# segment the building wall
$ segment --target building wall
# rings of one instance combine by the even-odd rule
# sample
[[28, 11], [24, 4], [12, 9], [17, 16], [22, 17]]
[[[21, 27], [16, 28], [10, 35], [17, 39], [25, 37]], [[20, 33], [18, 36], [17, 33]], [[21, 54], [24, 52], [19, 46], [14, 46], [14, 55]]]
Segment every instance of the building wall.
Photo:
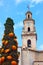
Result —
[[39, 51], [41, 52], [35, 52], [35, 62], [36, 60], [39, 61], [43, 61], [43, 52]]
[[22, 60], [22, 65], [32, 65], [35, 60], [35, 52], [27, 50], [22, 50], [22, 58], [21, 56]]
[[41, 62], [34, 62], [34, 64], [32, 65], [43, 65], [43, 61]]
[[[38, 51], [26, 49], [22, 49], [21, 57], [22, 59], [22, 65], [38, 65], [38, 64], [39, 63], [39, 65], [41, 65], [43, 64], [42, 60], [43, 62], [43, 52], [39, 51], [41, 52]], [[41, 62], [36, 62], [33, 64], [34, 61], [41, 61]]]
[[39, 61], [43, 61], [43, 52], [42, 52], [40, 53], [39, 54], [39, 58], [38, 56], [39, 60]]

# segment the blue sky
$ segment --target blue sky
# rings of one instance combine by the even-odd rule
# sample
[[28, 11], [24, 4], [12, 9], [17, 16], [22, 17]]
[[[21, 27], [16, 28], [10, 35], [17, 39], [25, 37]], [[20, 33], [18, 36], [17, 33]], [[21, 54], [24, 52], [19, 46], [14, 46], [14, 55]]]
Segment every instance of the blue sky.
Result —
[[23, 21], [25, 18], [26, 17], [25, 14], [28, 10], [27, 6], [29, 5], [30, 7], [30, 11], [31, 11], [33, 15], [32, 16], [34, 20], [35, 18], [35, 24], [37, 35], [38, 37], [36, 45], [37, 43], [37, 49], [42, 50], [43, 50], [43, 0], [0, 0], [0, 45], [2, 45], [2, 41], [1, 40], [3, 36], [4, 32], [4, 24], [7, 18], [9, 17], [13, 19], [15, 24], [14, 27], [14, 31], [18, 39], [19, 46], [22, 46], [22, 41], [21, 37], [23, 25]]

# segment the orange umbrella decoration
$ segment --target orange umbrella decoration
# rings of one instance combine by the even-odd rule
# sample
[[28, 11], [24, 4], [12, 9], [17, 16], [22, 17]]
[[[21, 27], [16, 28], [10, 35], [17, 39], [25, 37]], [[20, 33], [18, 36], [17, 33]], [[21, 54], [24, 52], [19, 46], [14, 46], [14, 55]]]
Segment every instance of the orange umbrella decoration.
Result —
[[8, 40], [6, 40], [4, 44], [5, 45], [9, 44], [8, 43]]
[[1, 57], [0, 59], [0, 65], [1, 63]]
[[1, 52], [4, 52], [4, 49], [2, 47]]
[[12, 65], [17, 65], [17, 62], [16, 61], [12, 61], [11, 64]]
[[7, 59], [10, 60], [12, 59], [12, 56], [8, 55], [10, 56], [7, 56]]
[[10, 34], [9, 32], [9, 37], [13, 37], [14, 35], [15, 34], [11, 32]]
[[12, 47], [12, 50], [16, 50], [17, 48], [14, 44]]
[[3, 45], [5, 42], [5, 40], [2, 40]]
[[11, 49], [7, 49], [6, 48], [5, 53], [8, 53], [10, 50]]
[[4, 62], [5, 58], [4, 56], [2, 57], [1, 58], [1, 62]]

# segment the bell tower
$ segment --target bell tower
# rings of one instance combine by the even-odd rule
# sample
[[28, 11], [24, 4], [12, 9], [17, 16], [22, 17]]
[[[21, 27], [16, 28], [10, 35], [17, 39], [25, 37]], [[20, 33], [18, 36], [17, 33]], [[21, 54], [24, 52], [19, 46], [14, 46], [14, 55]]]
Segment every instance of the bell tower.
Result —
[[35, 50], [36, 48], [37, 35], [36, 33], [35, 26], [35, 21], [36, 20], [32, 19], [32, 14], [29, 10], [27, 13], [26, 11], [26, 17], [24, 21], [23, 22], [24, 26], [22, 32], [22, 48], [24, 49], [28, 48], [29, 49]]

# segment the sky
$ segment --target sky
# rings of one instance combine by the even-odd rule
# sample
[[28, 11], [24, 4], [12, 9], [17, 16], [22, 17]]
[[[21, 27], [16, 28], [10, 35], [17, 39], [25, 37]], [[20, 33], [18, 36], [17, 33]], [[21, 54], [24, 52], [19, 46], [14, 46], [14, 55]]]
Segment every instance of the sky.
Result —
[[32, 17], [35, 21], [35, 24], [37, 36], [37, 43], [36, 43], [38, 51], [39, 50], [43, 50], [43, 0], [0, 0], [0, 47], [2, 44], [2, 40], [5, 28], [4, 27], [4, 23], [5, 23], [7, 18], [9, 17], [12, 18], [15, 24], [14, 27], [14, 32], [17, 37], [19, 47], [20, 46], [22, 46], [22, 37], [21, 37], [23, 25], [23, 20], [25, 19], [26, 15], [25, 14], [28, 10], [27, 6], [29, 6], [29, 9], [32, 13]]

